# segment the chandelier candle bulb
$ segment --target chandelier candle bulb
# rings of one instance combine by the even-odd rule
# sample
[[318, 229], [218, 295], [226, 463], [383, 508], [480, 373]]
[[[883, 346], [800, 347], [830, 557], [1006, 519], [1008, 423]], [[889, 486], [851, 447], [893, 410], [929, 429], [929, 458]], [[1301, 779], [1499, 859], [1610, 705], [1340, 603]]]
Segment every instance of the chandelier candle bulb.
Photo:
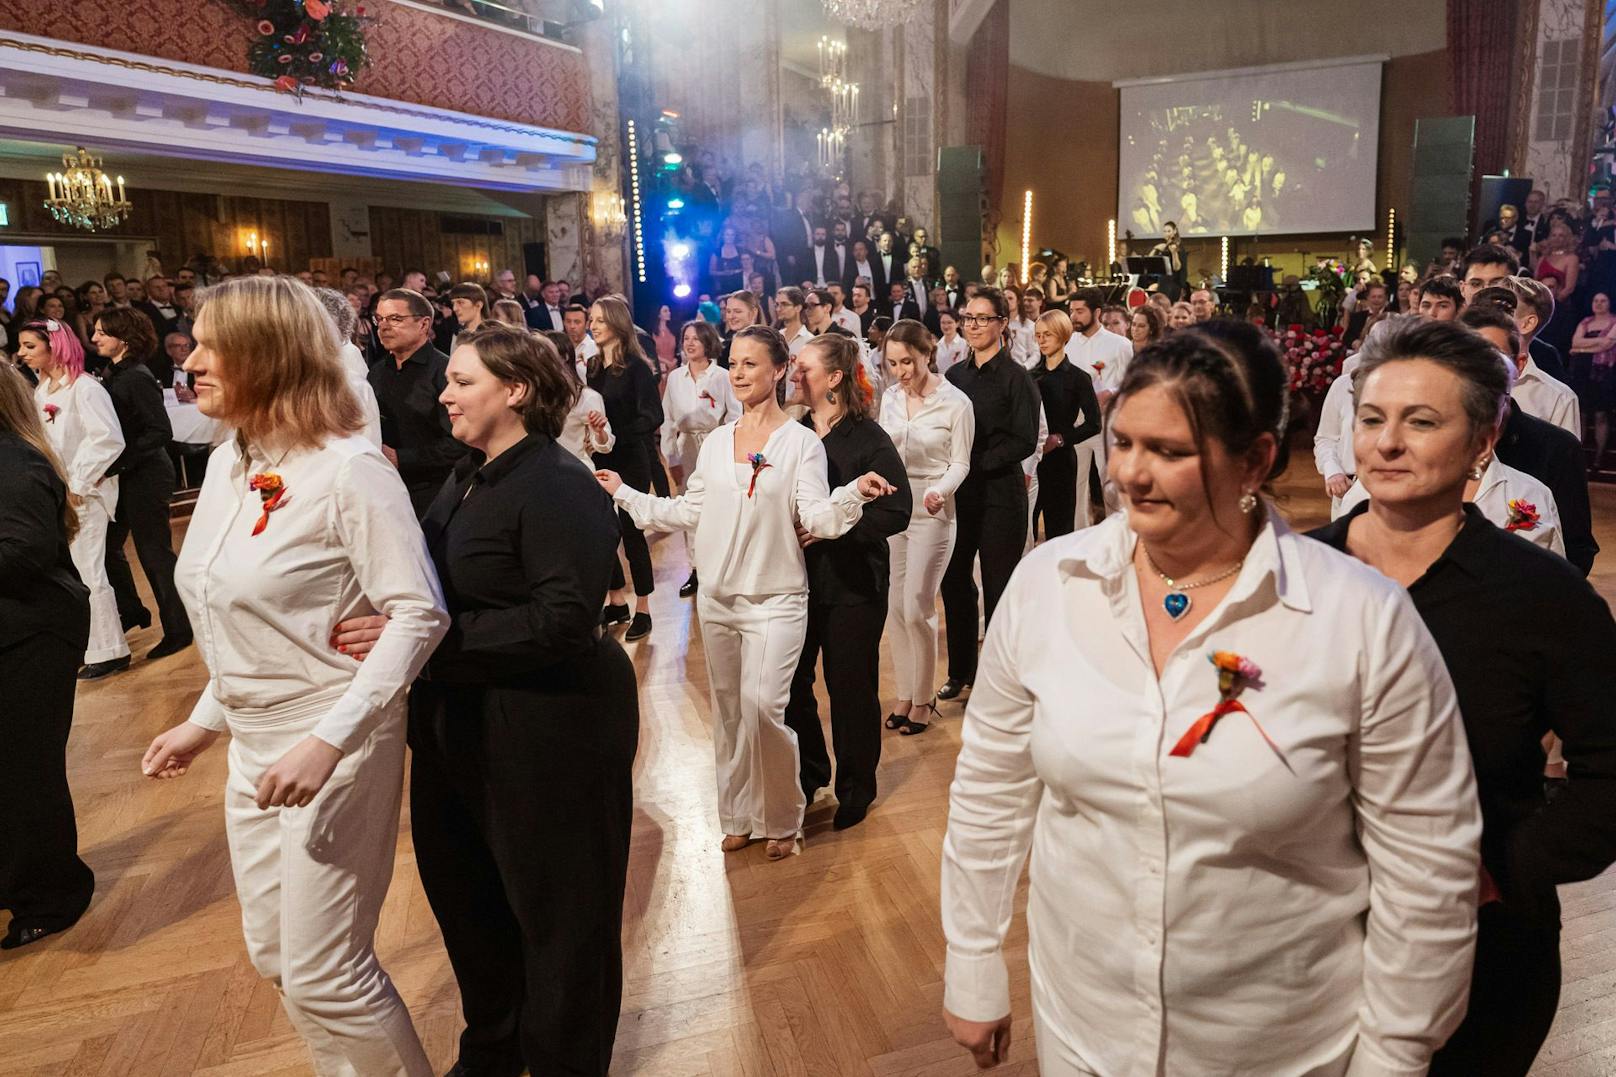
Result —
[[125, 194], [124, 178], [121, 176], [117, 176], [118, 196], [118, 200], [121, 204], [126, 201]]

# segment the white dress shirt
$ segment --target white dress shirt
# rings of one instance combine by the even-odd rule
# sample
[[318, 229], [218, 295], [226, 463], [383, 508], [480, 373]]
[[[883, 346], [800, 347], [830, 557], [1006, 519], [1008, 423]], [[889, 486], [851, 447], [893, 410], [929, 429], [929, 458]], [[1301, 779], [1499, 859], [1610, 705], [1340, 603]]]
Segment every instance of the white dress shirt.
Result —
[[[1419, 1075], [1464, 1014], [1474, 944], [1481, 821], [1466, 739], [1445, 662], [1404, 590], [1365, 565], [1294, 533], [1271, 512], [1231, 590], [1155, 672], [1132, 559], [1136, 541], [1124, 513], [1036, 548], [1017, 567], [989, 629], [963, 727], [943, 852], [942, 913], [947, 946], [944, 1005], [965, 1020], [997, 1020], [1011, 1009], [1004, 945], [1023, 863], [1030, 850], [1029, 955], [1041, 1072], [1046, 1075]], [[1186, 758], [1169, 755], [1177, 740], [1219, 700], [1212, 650], [1236, 652], [1261, 667], [1261, 681], [1239, 697], [1249, 714], [1229, 713]]]
[[793, 360], [814, 338], [814, 334], [803, 324], [799, 324], [799, 329], [792, 335], [786, 339], [789, 355]]
[[927, 494], [938, 493], [945, 501], [945, 511], [952, 512], [952, 497], [969, 472], [970, 454], [974, 438], [974, 408], [969, 397], [941, 376], [934, 376], [935, 384], [911, 416], [908, 409], [909, 396], [901, 385], [895, 385], [882, 396], [878, 421], [891, 439], [902, 461], [918, 510]]
[[962, 337], [956, 333], [951, 339], [946, 336], [936, 341], [935, 361], [938, 374], [945, 374], [948, 368], [967, 357], [970, 353], [969, 347]]
[[1007, 330], [1011, 357], [1025, 369], [1031, 370], [1041, 359], [1036, 343], [1035, 326], [1032, 321], [1016, 318], [1007, 321]]
[[1314, 454], [1316, 466], [1321, 476], [1326, 479], [1338, 474], [1351, 477], [1356, 475], [1356, 464], [1353, 446], [1354, 421], [1352, 376], [1361, 360], [1356, 352], [1344, 361], [1341, 374], [1332, 382], [1321, 405], [1320, 418], [1314, 440]]
[[1583, 435], [1579, 401], [1574, 390], [1541, 370], [1529, 355], [1526, 363], [1517, 376], [1511, 395], [1527, 413], [1567, 430], [1581, 441]]
[[717, 428], [703, 442], [694, 471], [686, 476], [685, 492], [677, 498], [661, 498], [621, 486], [613, 498], [643, 531], [694, 531], [693, 560], [705, 594], [717, 597], [760, 597], [807, 593], [806, 565], [794, 525], [821, 539], [838, 538], [860, 520], [865, 501], [852, 481], [832, 491], [828, 487], [826, 456], [818, 435], [797, 421], [787, 421], [769, 435], [762, 452], [768, 467], [755, 474], [749, 465], [735, 463], [734, 423]]
[[[1563, 532], [1554, 496], [1548, 487], [1535, 478], [1492, 457], [1484, 471], [1472, 502], [1487, 520], [1501, 528], [1509, 529], [1511, 502], [1522, 501], [1532, 506], [1538, 514], [1538, 523], [1529, 527], [1523, 523], [1513, 530], [1522, 537], [1564, 557]], [[1369, 493], [1360, 481], [1355, 481], [1332, 512], [1332, 520], [1344, 516], [1360, 503], [1370, 499]]]
[[859, 279], [863, 279], [864, 281], [873, 285], [874, 279], [874, 274], [871, 263], [867, 261], [854, 261], [855, 277], [855, 282]]
[[862, 341], [864, 336], [861, 323], [857, 314], [844, 306], [832, 314], [833, 321]]
[[379, 449], [382, 445], [379, 406], [374, 390], [368, 380], [368, 366], [360, 349], [350, 341], [344, 341], [340, 350], [345, 373], [349, 386], [358, 399], [365, 424], [362, 435]]
[[[289, 704], [329, 700], [330, 707], [312, 733], [347, 754], [360, 746], [421, 668], [450, 624], [436, 574], [398, 471], [362, 436], [328, 440], [321, 449], [245, 455], [237, 438], [214, 450], [175, 569], [175, 579], [210, 677], [189, 718], [206, 729], [224, 730], [228, 717], [246, 720]], [[345, 619], [380, 613], [389, 621], [362, 664], [329, 644], [331, 628]], [[251, 534], [262, 513], [261, 494], [248, 488], [252, 474], [280, 474], [286, 492], [259, 535]]]
[[813, 280], [817, 286], [824, 287], [826, 283], [824, 268], [825, 256], [827, 248], [823, 243], [810, 246], [812, 260]]
[[605, 414], [604, 401], [600, 394], [587, 386], [581, 386], [578, 398], [566, 417], [557, 443], [575, 456], [593, 471], [596, 467], [592, 453], [609, 453], [615, 445], [616, 438], [608, 419], [603, 436], [597, 435], [592, 427], [587, 424], [586, 417], [592, 410]]
[[1133, 345], [1127, 338], [1100, 327], [1091, 337], [1076, 331], [1065, 345], [1064, 355], [1090, 374], [1095, 391], [1114, 391], [1119, 388], [1133, 354]]
[[741, 409], [729, 381], [728, 371], [710, 360], [700, 376], [694, 374], [691, 367], [682, 364], [668, 374], [663, 400], [664, 422], [661, 429], [661, 447], [664, 458], [671, 464], [681, 465], [688, 449], [695, 447], [692, 443], [719, 427], [740, 418]]
[[[105, 472], [123, 452], [126, 442], [109, 394], [97, 379], [87, 374], [81, 374], [71, 382], [59, 385], [52, 391], [49, 379], [42, 378], [34, 393], [46, 434], [64, 468], [69, 492], [85, 499], [100, 497], [109, 516], [116, 512], [119, 485], [117, 476], [108, 477]], [[52, 419], [44, 410], [47, 405], [58, 409]]]

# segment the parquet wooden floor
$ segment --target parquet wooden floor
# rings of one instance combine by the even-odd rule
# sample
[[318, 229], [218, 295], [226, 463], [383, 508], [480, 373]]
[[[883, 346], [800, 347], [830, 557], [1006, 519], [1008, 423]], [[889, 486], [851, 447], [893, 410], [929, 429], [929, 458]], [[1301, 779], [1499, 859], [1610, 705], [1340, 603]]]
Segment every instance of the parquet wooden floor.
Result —
[[[691, 603], [675, 596], [687, 570], [681, 539], [656, 542], [655, 632], [630, 650], [641, 678], [643, 723], [636, 781], [636, 815], [625, 924], [626, 988], [613, 1073], [668, 1077], [800, 1075], [824, 1077], [965, 1077], [975, 1066], [947, 1037], [940, 1016], [943, 945], [937, 910], [940, 843], [959, 730], [959, 707], [948, 707], [938, 728], [918, 739], [884, 734], [880, 800], [863, 826], [832, 833], [829, 801], [811, 808], [805, 855], [775, 865], [764, 860], [761, 845], [727, 857], [718, 851], [705, 677]], [[137, 762], [152, 735], [185, 716], [205, 679], [195, 650], [82, 688], [69, 757], [85, 857], [99, 876], [95, 903], [76, 929], [23, 951], [0, 955], [0, 1074], [251, 1077], [308, 1074], [307, 1058], [270, 989], [253, 972], [244, 953], [223, 835], [221, 797], [226, 753], [214, 749], [181, 781], [158, 784], [142, 779]], [[1616, 1073], [1616, 874], [1565, 889], [1565, 988], [1559, 1018], [1536, 1071], [1547, 1077], [1592, 1077]], [[406, 810], [392, 885], [377, 943], [440, 1073], [453, 1062], [459, 1025], [457, 991], [415, 872]], [[1018, 916], [1009, 948], [1017, 1028], [1006, 1075], [1033, 1075], [1024, 922]], [[1616, 603], [1616, 487], [1594, 490], [1598, 535], [1606, 550], [1595, 584]], [[1307, 458], [1299, 457], [1282, 509], [1301, 524], [1320, 521], [1325, 510]], [[132, 636], [137, 657], [157, 641], [156, 629]]]

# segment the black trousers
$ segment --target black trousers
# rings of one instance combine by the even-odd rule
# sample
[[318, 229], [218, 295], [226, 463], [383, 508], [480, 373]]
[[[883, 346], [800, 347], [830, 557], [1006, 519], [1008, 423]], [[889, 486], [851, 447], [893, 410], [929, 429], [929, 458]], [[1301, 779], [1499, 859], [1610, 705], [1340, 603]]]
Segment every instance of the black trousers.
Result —
[[146, 619], [148, 612], [138, 594], [124, 548], [129, 535], [133, 535], [135, 550], [158, 608], [158, 615], [165, 638], [189, 638], [193, 632], [173, 581], [176, 557], [172, 547], [169, 508], [176, 482], [173, 466], [165, 452], [156, 452], [119, 476], [119, 494], [116, 515], [108, 527], [104, 559], [109, 582], [114, 591], [121, 621], [126, 625]]
[[784, 718], [786, 725], [798, 735], [801, 785], [811, 801], [814, 792], [831, 782], [832, 770], [814, 692], [816, 659], [822, 659], [831, 715], [831, 729], [836, 760], [834, 792], [842, 806], [869, 807], [877, 793], [876, 773], [880, 758], [882, 718], [879, 690], [879, 645], [887, 613], [885, 594], [879, 600], [852, 605], [817, 605], [809, 600], [806, 638], [793, 679]]
[[649, 465], [649, 476], [653, 491], [660, 497], [672, 497], [669, 477], [664, 463], [660, 457], [660, 435], [656, 431], [644, 436]]
[[1429, 1073], [1432, 1077], [1525, 1077], [1548, 1034], [1556, 1014], [1561, 987], [1560, 938], [1559, 930], [1529, 923], [1512, 914], [1505, 904], [1493, 902], [1479, 909], [1478, 932], [1469, 1006], [1466, 1016], [1447, 1044], [1435, 1053]]
[[17, 923], [60, 930], [74, 924], [88, 907], [96, 884], [91, 870], [78, 855], [74, 807], [67, 778], [65, 753], [73, 714], [76, 679], [85, 643], [37, 633], [0, 649], [0, 737], [5, 744], [0, 773], [0, 907], [9, 908]]
[[[651, 594], [655, 588], [651, 556], [648, 543], [642, 531], [635, 526], [632, 519], [625, 510], [617, 509], [624, 553], [628, 561], [635, 594], [642, 597]], [[610, 586], [612, 590], [624, 589], [625, 581], [620, 560], [614, 558]]]
[[620, 645], [608, 638], [587, 658], [575, 661], [545, 690], [416, 685], [411, 698], [411, 826], [420, 875], [460, 988], [465, 1024], [459, 1056], [472, 1073], [505, 1072], [519, 1060], [535, 1075], [606, 1075], [611, 1059], [622, 993], [621, 925], [633, 810], [632, 773], [639, 723], [635, 672]]
[[1063, 446], [1042, 457], [1037, 469], [1039, 491], [1034, 513], [1035, 534], [1037, 518], [1042, 517], [1045, 540], [1070, 533], [1075, 529], [1077, 494], [1075, 485], [1077, 469], [1075, 450], [1069, 446]]
[[973, 562], [980, 556], [984, 613], [989, 621], [1024, 549], [1027, 525], [1027, 493], [1024, 475], [1018, 467], [1009, 473], [989, 478], [968, 477], [956, 493], [956, 543], [940, 587], [945, 615], [949, 678], [969, 683], [974, 681], [977, 663], [977, 590], [973, 577]]
[[[609, 454], [595, 454], [595, 460], [598, 467], [617, 471], [625, 484], [636, 490], [654, 492], [659, 496], [668, 496], [666, 473], [653, 447], [651, 435], [640, 437], [625, 435]], [[627, 512], [619, 508], [618, 515], [623, 551], [628, 563], [634, 591], [639, 597], [647, 596], [654, 592], [654, 578], [648, 541]], [[620, 561], [614, 558], [610, 586], [611, 590], [622, 590], [626, 583]], [[654, 484], [659, 474], [662, 480], [660, 490]]]

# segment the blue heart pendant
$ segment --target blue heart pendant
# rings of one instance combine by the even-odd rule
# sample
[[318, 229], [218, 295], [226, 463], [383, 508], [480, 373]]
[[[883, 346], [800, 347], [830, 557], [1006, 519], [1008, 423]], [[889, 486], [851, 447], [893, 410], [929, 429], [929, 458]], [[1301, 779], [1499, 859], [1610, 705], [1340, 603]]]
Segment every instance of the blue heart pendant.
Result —
[[1174, 591], [1167, 594], [1163, 600], [1163, 608], [1170, 618], [1175, 621], [1183, 617], [1189, 610], [1191, 606], [1191, 600], [1189, 596], [1181, 592]]

